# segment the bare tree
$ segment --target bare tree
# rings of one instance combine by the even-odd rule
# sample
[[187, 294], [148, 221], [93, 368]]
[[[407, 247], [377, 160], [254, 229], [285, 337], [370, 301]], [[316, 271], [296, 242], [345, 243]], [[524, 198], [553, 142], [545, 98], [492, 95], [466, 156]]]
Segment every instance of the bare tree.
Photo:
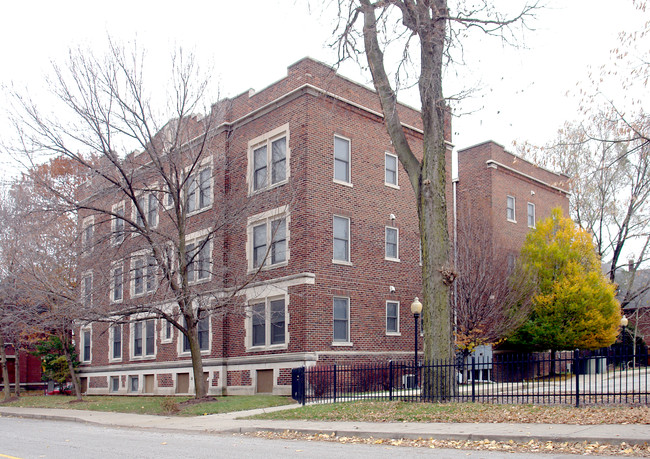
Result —
[[[80, 229], [77, 301], [84, 305], [85, 321], [108, 321], [118, 324], [160, 317], [178, 329], [191, 356], [196, 398], [203, 398], [207, 392], [201, 353], [206, 336], [202, 331], [202, 324], [224, 311], [226, 305], [238, 304], [239, 293], [253, 277], [236, 279], [234, 273], [227, 273], [224, 260], [209, 255], [223, 243], [223, 236], [228, 228], [241, 225], [247, 208], [257, 202], [254, 195], [244, 203], [226, 203], [221, 184], [225, 183], [225, 160], [221, 146], [229, 134], [222, 124], [230, 106], [225, 102], [216, 104], [206, 110], [203, 104], [209, 85], [194, 58], [180, 51], [172, 57], [171, 88], [156, 98], [147, 82], [142, 53], [112, 44], [106, 58], [98, 58], [89, 52], [73, 51], [65, 67], [55, 66], [51, 88], [63, 108], [52, 116], [43, 114], [37, 104], [20, 94], [14, 94], [14, 124], [21, 137], [13, 146], [13, 154], [33, 164], [48, 156], [61, 156], [73, 162], [87, 179], [83, 185], [69, 193], [45, 182], [54, 199], [44, 206], [59, 213], [74, 212]], [[277, 241], [274, 232], [273, 243], [266, 248], [265, 257], [281, 251], [282, 241]], [[131, 285], [133, 291], [130, 300], [124, 294], [125, 285]], [[273, 228], [279, 239], [283, 231], [281, 222]], [[264, 262], [255, 266], [261, 271]], [[227, 275], [229, 288], [224, 288]]]
[[455, 289], [456, 298], [455, 323], [456, 346], [466, 355], [472, 352], [477, 345], [496, 345], [518, 329], [527, 318], [531, 310], [531, 302], [535, 289], [531, 277], [517, 262], [518, 254], [506, 248], [496, 236], [487, 231], [489, 212], [481, 212], [469, 206], [459, 212], [458, 239], [456, 265], [457, 275]]
[[[449, 240], [445, 192], [446, 156], [450, 150], [445, 138], [445, 118], [450, 115], [442, 87], [443, 72], [451, 45], [460, 44], [465, 31], [474, 28], [488, 34], [502, 34], [512, 25], [522, 21], [534, 11], [536, 4], [526, 4], [519, 13], [510, 18], [500, 15], [487, 0], [469, 3], [459, 2], [455, 11], [450, 8], [446, 0], [338, 0], [339, 20], [336, 43], [340, 60], [365, 54], [375, 88], [379, 97], [386, 126], [399, 160], [406, 171], [415, 193], [421, 239], [422, 255], [424, 351], [425, 359], [452, 359], [452, 341], [449, 289], [456, 275], [449, 263]], [[410, 62], [416, 62], [423, 131], [423, 152], [413, 151], [406, 137], [398, 109], [396, 89], [387, 71], [385, 54], [389, 45], [394, 42], [401, 43], [404, 47], [394, 55], [402, 55], [394, 70], [395, 76], [399, 78]], [[433, 374], [425, 383], [425, 396], [448, 398], [454, 387], [453, 374]]]

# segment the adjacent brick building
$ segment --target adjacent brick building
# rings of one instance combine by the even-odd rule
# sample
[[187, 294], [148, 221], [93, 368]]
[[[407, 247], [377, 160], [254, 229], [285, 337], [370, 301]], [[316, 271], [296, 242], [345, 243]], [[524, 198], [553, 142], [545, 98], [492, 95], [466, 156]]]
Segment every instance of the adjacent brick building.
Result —
[[[199, 328], [204, 367], [210, 395], [264, 392], [290, 393], [291, 368], [323, 362], [348, 362], [409, 358], [412, 354], [414, 324], [409, 305], [419, 293], [421, 271], [418, 227], [413, 191], [385, 130], [376, 93], [335, 73], [331, 68], [308, 58], [289, 66], [288, 76], [257, 93], [248, 92], [214, 105], [221, 122], [210, 131], [209, 146], [212, 152], [196, 170], [196, 185], [187, 190], [192, 231], [197, 241], [226, 216], [241, 215], [214, 235], [199, 263], [224, 269], [195, 270], [192, 280], [207, 296], [250, 282], [237, 297], [239, 301], [208, 317]], [[193, 392], [191, 361], [179, 332], [162, 320], [133, 315], [131, 323], [116, 326], [95, 322], [77, 330], [83, 389], [89, 393], [176, 394]], [[541, 218], [555, 205], [568, 206], [566, 195], [558, 184], [561, 178], [514, 157], [492, 142], [459, 153], [459, 180], [451, 180], [451, 146], [448, 142], [447, 192], [452, 230], [455, 199], [481, 203], [494, 211], [493, 229], [507, 231], [516, 245], [528, 230], [525, 219], [506, 227], [508, 196], [515, 197], [515, 212], [524, 212], [527, 196], [534, 192], [537, 215]], [[137, 236], [122, 236], [118, 245], [110, 243], [125, 229], [105, 216], [82, 215], [82, 240], [97, 242], [81, 257], [82, 289], [89, 300], [115, 309], [139, 302], [164, 300], [163, 286], [145, 272], [146, 256]], [[416, 152], [422, 147], [420, 112], [403, 105], [398, 108], [409, 141]], [[165, 196], [149, 192], [147, 208], [159, 222], [160, 233], [164, 233]], [[99, 199], [127, 214], [134, 212], [129, 203], [105, 194]]]

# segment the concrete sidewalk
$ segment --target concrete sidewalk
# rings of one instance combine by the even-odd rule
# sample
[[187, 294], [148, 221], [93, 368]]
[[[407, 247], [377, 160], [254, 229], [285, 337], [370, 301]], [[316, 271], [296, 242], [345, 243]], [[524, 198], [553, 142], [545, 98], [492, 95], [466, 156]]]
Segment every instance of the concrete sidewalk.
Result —
[[0, 416], [4, 416], [84, 422], [113, 427], [148, 429], [189, 433], [208, 433], [219, 434], [264, 431], [280, 432], [288, 430], [309, 434], [323, 433], [341, 436], [352, 436], [391, 439], [404, 439], [430, 438], [442, 440], [483, 440], [527, 442], [531, 440], [563, 442], [586, 442], [641, 444], [650, 443], [650, 426], [629, 424], [625, 425], [589, 425], [478, 423], [416, 423], [412, 422], [394, 423], [296, 421], [249, 420], [240, 418], [260, 413], [294, 408], [298, 405], [289, 405], [248, 411], [193, 417], [162, 416], [77, 410], [0, 407]]

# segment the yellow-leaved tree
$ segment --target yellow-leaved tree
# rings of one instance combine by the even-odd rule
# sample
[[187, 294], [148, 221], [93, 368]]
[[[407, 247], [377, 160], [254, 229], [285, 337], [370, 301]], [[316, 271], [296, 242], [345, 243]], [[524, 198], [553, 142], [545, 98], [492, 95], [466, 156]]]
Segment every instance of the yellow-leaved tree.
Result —
[[512, 345], [530, 350], [550, 350], [554, 353], [559, 350], [584, 349], [594, 349], [611, 345], [616, 339], [621, 316], [619, 303], [615, 298], [615, 287], [604, 275], [590, 235], [585, 231], [577, 227], [571, 219], [563, 216], [560, 208], [553, 210], [551, 217], [538, 223], [536, 229], [530, 232], [522, 249], [520, 260], [524, 268], [530, 271], [537, 284], [537, 293], [534, 297], [531, 315], [525, 323], [509, 340]]

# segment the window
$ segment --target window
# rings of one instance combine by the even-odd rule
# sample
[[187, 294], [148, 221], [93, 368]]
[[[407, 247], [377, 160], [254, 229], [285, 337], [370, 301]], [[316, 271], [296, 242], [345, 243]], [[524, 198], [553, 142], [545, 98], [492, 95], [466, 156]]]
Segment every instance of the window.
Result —
[[132, 334], [133, 338], [132, 345], [132, 356], [135, 357], [154, 356], [155, 352], [155, 322], [152, 318], [147, 320], [141, 321], [133, 323]]
[[90, 216], [83, 219], [82, 228], [82, 247], [83, 251], [87, 251], [92, 250], [93, 244], [94, 222], [94, 217]]
[[90, 273], [83, 276], [82, 281], [82, 302], [84, 306], [88, 307], [92, 305], [92, 282], [93, 278], [91, 273]]
[[289, 169], [288, 170], [289, 151], [288, 149], [289, 125], [285, 124], [263, 135], [249, 141], [249, 182], [251, 191], [256, 192], [282, 184], [287, 181]]
[[349, 343], [349, 298], [345, 297], [334, 297], [333, 302], [333, 341], [336, 343]]
[[391, 227], [385, 227], [385, 259], [390, 260], [399, 261], [399, 232], [397, 228]]
[[338, 262], [350, 262], [350, 219], [345, 217], [335, 216], [333, 218], [333, 261]]
[[516, 222], [515, 205], [515, 198], [511, 196], [507, 196], [507, 220], [509, 221]]
[[210, 275], [211, 255], [211, 241], [206, 239], [194, 242], [186, 245], [187, 267], [187, 276], [188, 282], [198, 282], [204, 280], [209, 279]]
[[109, 379], [111, 379], [111, 384], [110, 388], [111, 392], [118, 392], [119, 390], [120, 383], [119, 376], [113, 376]]
[[[206, 312], [202, 312], [200, 317], [197, 323], [197, 331], [198, 335], [199, 347], [201, 351], [208, 351], [210, 348], [210, 344], [209, 340], [210, 334], [210, 320], [209, 316]], [[182, 352], [190, 352], [190, 345], [189, 340], [187, 336], [183, 335], [183, 339]]]
[[137, 208], [134, 204], [133, 214], [136, 224], [140, 227], [144, 227], [145, 223], [145, 215], [148, 227], [153, 228], [157, 226], [158, 220], [158, 198], [154, 192], [141, 194], [137, 198]]
[[260, 302], [256, 303], [250, 305], [251, 340], [250, 343], [251, 347], [283, 345], [286, 343], [285, 299], [284, 298], [267, 299]]
[[400, 302], [388, 301], [386, 303], [386, 334], [399, 334], [399, 308]]
[[[270, 265], [274, 265], [286, 261], [286, 219], [278, 219], [271, 221], [270, 229], [266, 222], [253, 227], [253, 267], [258, 267], [263, 264]], [[269, 256], [270, 260], [265, 260], [267, 253], [267, 246], [270, 242], [270, 251]]]
[[91, 362], [91, 330], [86, 329], [82, 331], [82, 362]]
[[148, 203], [147, 204], [147, 217], [150, 227], [156, 227], [158, 222], [158, 201], [157, 196], [153, 193], [149, 193], [147, 199]]
[[289, 258], [289, 250], [288, 246], [289, 236], [289, 216], [287, 210], [287, 205], [279, 208], [253, 216], [248, 218], [248, 228], [249, 248], [247, 252], [249, 256], [249, 272], [262, 267], [274, 267], [286, 265]]
[[535, 204], [531, 203], [527, 203], [527, 217], [528, 227], [531, 228], [535, 228], [536, 221], [535, 214]]
[[125, 227], [124, 223], [125, 209], [124, 202], [122, 202], [112, 207], [112, 212], [115, 214], [112, 218], [112, 241], [113, 245], [117, 245], [121, 244], [124, 240], [125, 236]]
[[389, 186], [398, 187], [398, 160], [397, 156], [386, 152], [385, 157], [385, 184]]
[[123, 300], [123, 266], [118, 266], [112, 269], [111, 292], [111, 302], [117, 303]]
[[161, 319], [161, 342], [164, 343], [168, 343], [172, 342], [173, 336], [173, 327], [172, 323], [164, 319]]
[[341, 137], [335, 136], [334, 139], [334, 180], [339, 182], [350, 183], [350, 140]]
[[190, 176], [187, 181], [186, 201], [187, 205], [187, 213], [193, 213], [206, 209], [212, 205], [212, 167], [206, 167]]
[[155, 259], [152, 255], [146, 255], [140, 254], [132, 257], [131, 262], [132, 277], [131, 290], [131, 296], [136, 297], [155, 290], [156, 286], [156, 269], [157, 265]]
[[139, 388], [139, 380], [138, 376], [129, 376], [129, 391], [132, 392], [138, 392]]
[[118, 324], [111, 327], [111, 353], [110, 355], [112, 360], [122, 360], [122, 324]]

